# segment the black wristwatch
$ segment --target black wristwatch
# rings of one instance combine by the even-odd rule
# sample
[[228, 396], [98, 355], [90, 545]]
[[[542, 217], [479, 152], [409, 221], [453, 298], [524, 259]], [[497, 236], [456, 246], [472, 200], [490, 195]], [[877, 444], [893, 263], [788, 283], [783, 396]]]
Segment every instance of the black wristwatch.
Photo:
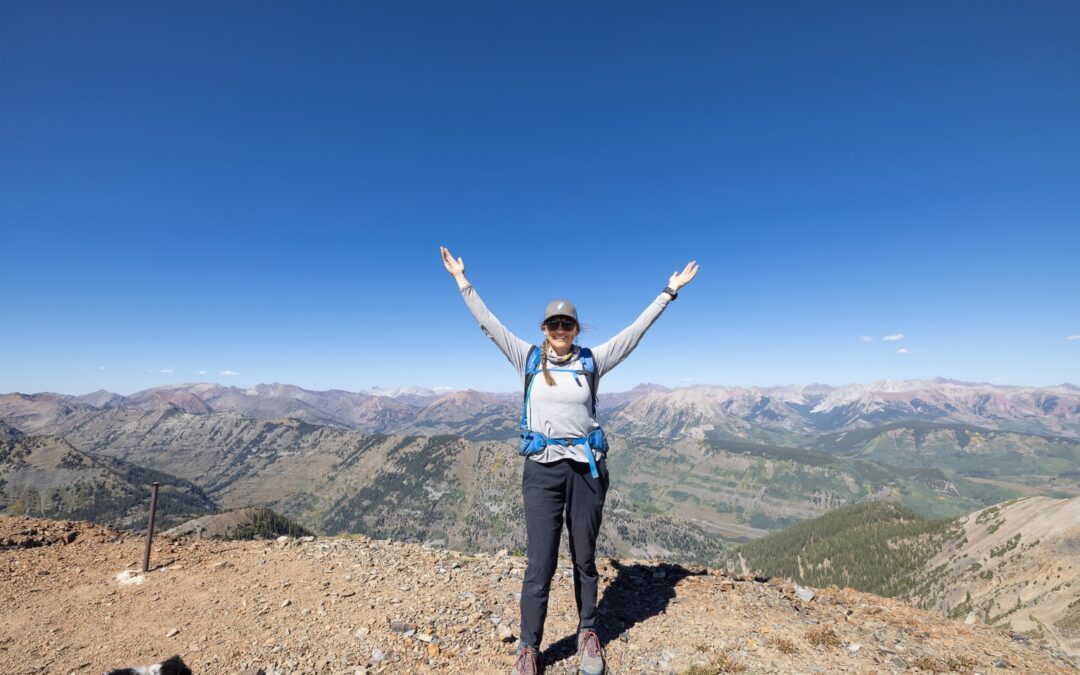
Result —
[[671, 297], [672, 301], [678, 298], [678, 292], [670, 287], [671, 286], [666, 286], [662, 292], [668, 293]]

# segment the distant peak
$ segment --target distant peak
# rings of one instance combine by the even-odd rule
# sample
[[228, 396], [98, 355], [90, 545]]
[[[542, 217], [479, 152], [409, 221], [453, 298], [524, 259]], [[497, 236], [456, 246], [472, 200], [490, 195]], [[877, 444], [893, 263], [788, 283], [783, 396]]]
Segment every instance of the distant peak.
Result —
[[671, 391], [669, 387], [663, 385], [652, 383], [640, 383], [629, 391]]
[[423, 397], [443, 394], [455, 390], [451, 388], [439, 387], [434, 390], [426, 388], [411, 386], [403, 386], [392, 388], [384, 388], [375, 386], [365, 392], [361, 392], [369, 395], [390, 398], [398, 398], [404, 396], [419, 396]]

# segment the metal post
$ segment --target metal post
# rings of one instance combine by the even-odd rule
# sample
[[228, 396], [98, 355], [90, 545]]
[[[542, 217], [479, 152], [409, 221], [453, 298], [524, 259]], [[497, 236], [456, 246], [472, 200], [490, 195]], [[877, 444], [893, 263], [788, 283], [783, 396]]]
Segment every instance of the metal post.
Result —
[[143, 574], [148, 572], [151, 551], [152, 537], [153, 539], [158, 494], [159, 482], [152, 482], [152, 498], [149, 519], [148, 529], [142, 569]]

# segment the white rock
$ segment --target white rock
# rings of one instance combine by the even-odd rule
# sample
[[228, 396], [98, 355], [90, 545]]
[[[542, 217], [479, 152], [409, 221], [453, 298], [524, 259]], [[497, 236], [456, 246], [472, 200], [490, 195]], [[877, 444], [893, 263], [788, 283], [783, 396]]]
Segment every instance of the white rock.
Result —
[[147, 578], [143, 575], [130, 570], [126, 570], [117, 574], [116, 577], [117, 582], [121, 585], [139, 585], [144, 583]]
[[512, 642], [514, 638], [513, 632], [509, 626], [505, 624], [499, 626], [498, 631], [498, 638], [503, 642]]

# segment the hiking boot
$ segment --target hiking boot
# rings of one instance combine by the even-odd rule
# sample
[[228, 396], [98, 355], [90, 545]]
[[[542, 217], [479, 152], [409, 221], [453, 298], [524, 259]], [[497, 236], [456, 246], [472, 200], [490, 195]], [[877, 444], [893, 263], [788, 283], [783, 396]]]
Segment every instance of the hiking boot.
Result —
[[585, 629], [579, 633], [578, 640], [579, 672], [584, 675], [603, 675], [605, 671], [604, 655], [598, 635], [592, 629]]
[[519, 647], [515, 664], [511, 671], [511, 675], [538, 675], [539, 671], [539, 654], [537, 649], [531, 646], [523, 645]]

